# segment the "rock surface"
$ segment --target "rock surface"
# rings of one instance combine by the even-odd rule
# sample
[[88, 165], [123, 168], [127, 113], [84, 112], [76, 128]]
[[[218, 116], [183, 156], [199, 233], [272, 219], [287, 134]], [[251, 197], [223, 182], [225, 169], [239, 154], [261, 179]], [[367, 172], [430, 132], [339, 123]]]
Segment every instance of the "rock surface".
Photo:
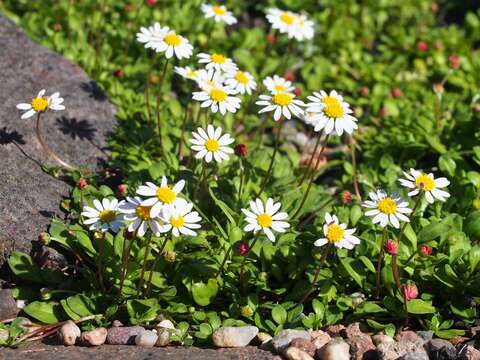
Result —
[[0, 105], [0, 156], [2, 160], [0, 200], [0, 265], [13, 249], [29, 250], [31, 241], [36, 239], [40, 231], [45, 231], [51, 217], [55, 214], [60, 215], [59, 206], [62, 197], [68, 194], [69, 188], [65, 183], [48, 175], [41, 170], [40, 164], [56, 165], [42, 151], [35, 135], [35, 119], [20, 120], [21, 112], [16, 109], [16, 103], [28, 102], [36, 96], [44, 87], [49, 95], [58, 90], [65, 101], [66, 111], [48, 112], [43, 115], [43, 135], [48, 145], [66, 160], [75, 165], [86, 165], [91, 169], [102, 159], [106, 158], [106, 136], [116, 124], [114, 107], [109, 103], [107, 98], [81, 68], [55, 53], [31, 41], [22, 30], [11, 21], [0, 15]]
[[272, 344], [274, 348], [278, 353], [282, 353], [290, 344], [294, 339], [299, 338], [310, 340], [310, 335], [307, 331], [301, 330], [285, 329], [278, 333], [272, 340]]
[[[12, 296], [11, 290], [7, 289], [0, 289], [0, 320], [3, 320], [11, 318], [16, 316], [18, 312], [17, 306], [16, 302]], [[0, 240], [0, 249], [1, 247], [1, 238]]]
[[285, 357], [289, 360], [313, 360], [314, 358], [304, 351], [303, 351], [296, 347], [289, 347], [285, 352]]
[[218, 347], [242, 347], [246, 346], [255, 338], [259, 331], [258, 327], [252, 326], [244, 326], [240, 327], [221, 327], [214, 332], [212, 338], [214, 345]]
[[135, 344], [135, 337], [141, 333], [146, 330], [140, 326], [131, 326], [129, 327], [114, 327], [109, 329], [107, 336], [106, 343], [112, 345], [130, 345]]
[[81, 333], [81, 343], [87, 346], [99, 346], [104, 344], [106, 340], [107, 334], [107, 329], [103, 328], [98, 328], [93, 330]]

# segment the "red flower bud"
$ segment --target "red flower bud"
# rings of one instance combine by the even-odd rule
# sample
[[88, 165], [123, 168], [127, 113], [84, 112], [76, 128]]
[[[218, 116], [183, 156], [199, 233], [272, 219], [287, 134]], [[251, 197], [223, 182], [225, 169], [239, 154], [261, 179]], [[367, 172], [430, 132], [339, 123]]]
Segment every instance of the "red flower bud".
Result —
[[117, 78], [123, 78], [124, 76], [124, 71], [121, 69], [117, 69], [113, 71], [113, 76]]
[[250, 249], [248, 243], [244, 242], [238, 242], [236, 246], [236, 251], [238, 255], [242, 256], [246, 256], [248, 253]]
[[457, 69], [459, 68], [461, 63], [461, 59], [459, 55], [455, 54], [453, 54], [449, 56], [449, 66], [453, 69]]
[[409, 301], [417, 298], [419, 294], [418, 289], [415, 283], [410, 283], [402, 286], [402, 291], [406, 300]]
[[399, 98], [403, 96], [403, 93], [401, 89], [397, 87], [395, 87], [395, 88], [391, 90], [391, 95], [395, 98]]
[[128, 185], [124, 184], [121, 184], [117, 186], [117, 190], [120, 197], [126, 197], [128, 193]]
[[388, 114], [387, 109], [384, 107], [382, 107], [379, 112], [379, 116], [382, 118], [386, 117]]
[[343, 191], [342, 194], [342, 203], [345, 205], [351, 204], [352, 202], [352, 196], [351, 192], [347, 191]]
[[396, 255], [398, 252], [398, 243], [393, 240], [387, 240], [385, 244], [384, 245], [384, 251], [391, 255]]
[[432, 2], [431, 5], [431, 10], [433, 13], [437, 13], [439, 10], [439, 6], [436, 2]]
[[78, 182], [78, 186], [80, 189], [84, 189], [88, 184], [87, 180], [83, 178], [80, 178]]
[[417, 50], [421, 52], [425, 52], [428, 51], [429, 47], [428, 43], [424, 41], [421, 41], [417, 43]]
[[284, 75], [283, 77], [287, 80], [293, 82], [295, 81], [295, 72], [292, 70], [287, 70]]
[[369, 95], [369, 88], [365, 86], [362, 86], [360, 89], [360, 95], [364, 97], [365, 97]]
[[124, 232], [124, 238], [127, 240], [133, 240], [135, 237], [135, 232], [128, 231], [127, 228]]
[[297, 97], [301, 96], [302, 92], [301, 88], [297, 87], [295, 87], [294, 92], [294, 93]]
[[157, 0], [146, 0], [146, 4], [151, 7], [155, 6], [157, 4]]
[[242, 157], [244, 156], [248, 153], [248, 149], [246, 145], [244, 144], [239, 144], [235, 146], [234, 151], [236, 155]]
[[426, 244], [424, 244], [420, 246], [420, 251], [421, 255], [426, 256], [430, 256], [432, 253], [433, 249], [430, 245]]
[[267, 33], [267, 38], [266, 38], [268, 43], [272, 44], [272, 45], [276, 43], [276, 39], [275, 34], [271, 33], [269, 33], [268, 35]]

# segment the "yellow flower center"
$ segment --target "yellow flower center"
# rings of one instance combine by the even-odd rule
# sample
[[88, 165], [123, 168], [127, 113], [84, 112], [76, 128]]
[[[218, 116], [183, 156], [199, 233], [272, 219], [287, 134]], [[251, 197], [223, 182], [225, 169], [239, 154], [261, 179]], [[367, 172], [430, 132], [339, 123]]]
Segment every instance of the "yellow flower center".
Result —
[[215, 5], [212, 9], [215, 14], [220, 15], [224, 15], [226, 12], [226, 8], [222, 6]]
[[32, 100], [31, 103], [32, 108], [37, 112], [45, 112], [48, 107], [48, 99], [44, 97], [37, 97]]
[[327, 238], [330, 243], [334, 243], [339, 241], [343, 239], [345, 231], [343, 228], [342, 228], [337, 224], [332, 224], [328, 226], [327, 231]]
[[220, 54], [214, 53], [211, 57], [212, 62], [216, 63], [217, 64], [224, 64], [226, 61], [226, 57]]
[[214, 139], [210, 139], [206, 141], [205, 146], [206, 149], [211, 152], [215, 152], [219, 150], [220, 145], [218, 141]]
[[277, 85], [274, 87], [275, 91], [279, 92], [284, 91], [286, 90], [284, 86], [280, 85]]
[[323, 103], [327, 106], [324, 108], [324, 112], [328, 117], [333, 118], [341, 118], [344, 114], [344, 110], [340, 103], [336, 98], [329, 96], [326, 97], [322, 99]]
[[235, 76], [235, 79], [240, 83], [245, 85], [248, 84], [249, 80], [249, 79], [245, 73], [241, 71], [238, 71]]
[[163, 187], [159, 187], [156, 192], [157, 197], [161, 202], [166, 203], [171, 203], [175, 201], [176, 199], [176, 195], [174, 191], [167, 186]]
[[392, 199], [388, 197], [380, 200], [377, 204], [377, 208], [383, 213], [388, 215], [396, 213], [397, 206], [396, 202]]
[[182, 227], [185, 223], [184, 217], [180, 215], [176, 218], [172, 216], [170, 219], [170, 223], [173, 227], [178, 228]]
[[211, 99], [217, 102], [221, 102], [225, 101], [228, 95], [226, 92], [220, 89], [214, 89], [210, 91], [210, 95]]
[[145, 221], [147, 221], [151, 219], [150, 214], [151, 207], [147, 206], [137, 206], [135, 210], [136, 211], [136, 215], [141, 219]]
[[266, 214], [264, 213], [257, 216], [257, 224], [263, 227], [270, 227], [273, 221], [272, 217], [268, 214]]
[[190, 70], [187, 74], [187, 78], [191, 78], [192, 79], [196, 77], [197, 73], [197, 71], [195, 70]]
[[294, 21], [294, 20], [293, 16], [286, 12], [284, 12], [280, 17], [281, 20], [288, 25], [292, 25]]
[[276, 105], [285, 106], [290, 105], [293, 99], [292, 95], [291, 95], [287, 93], [278, 93], [273, 96], [273, 101]]
[[104, 210], [100, 212], [99, 216], [100, 220], [104, 223], [109, 223], [115, 220], [116, 216], [116, 215], [115, 211], [109, 210]]
[[423, 175], [418, 176], [415, 181], [417, 187], [426, 191], [432, 191], [435, 187], [435, 185], [434, 180], [427, 175], [425, 174], [421, 174]]
[[174, 33], [169, 33], [171, 34], [167, 34], [164, 38], [165, 43], [169, 45], [170, 46], [177, 46], [181, 44], [181, 37], [178, 35]]

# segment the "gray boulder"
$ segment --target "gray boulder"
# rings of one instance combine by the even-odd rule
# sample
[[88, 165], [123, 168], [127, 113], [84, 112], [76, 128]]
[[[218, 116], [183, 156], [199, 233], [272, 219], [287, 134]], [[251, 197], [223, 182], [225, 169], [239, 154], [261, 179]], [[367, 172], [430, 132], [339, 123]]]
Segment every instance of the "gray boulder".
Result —
[[106, 137], [116, 124], [114, 107], [92, 79], [77, 65], [50, 50], [31, 41], [22, 30], [11, 21], [0, 15], [0, 105], [0, 156], [2, 163], [0, 174], [0, 264], [13, 249], [29, 251], [31, 241], [36, 240], [39, 233], [45, 230], [53, 215], [60, 215], [59, 204], [63, 196], [69, 193], [69, 185], [43, 172], [40, 164], [57, 165], [42, 150], [35, 136], [35, 118], [20, 120], [21, 112], [15, 108], [18, 103], [30, 102], [41, 89], [46, 89], [47, 96], [57, 91], [64, 99], [65, 111], [46, 112], [42, 117], [44, 138], [47, 144], [65, 160], [76, 166], [84, 165], [91, 169], [108, 156], [106, 149]]

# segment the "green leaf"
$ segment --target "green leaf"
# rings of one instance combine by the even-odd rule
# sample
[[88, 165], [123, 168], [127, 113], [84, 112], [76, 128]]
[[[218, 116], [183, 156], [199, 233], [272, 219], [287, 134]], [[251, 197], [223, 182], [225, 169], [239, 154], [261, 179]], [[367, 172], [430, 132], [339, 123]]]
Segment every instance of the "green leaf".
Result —
[[435, 313], [436, 309], [431, 304], [420, 299], [414, 299], [407, 302], [407, 308], [409, 313], [416, 314], [426, 314]]
[[470, 238], [475, 239], [480, 239], [480, 210], [476, 210], [469, 214], [465, 221], [465, 232]]
[[235, 226], [236, 224], [235, 220], [233, 218], [234, 211], [228, 207], [229, 206], [222, 201], [223, 200], [218, 199], [211, 188], [209, 188], [209, 192], [216, 205], [219, 207], [226, 216], [231, 223]]
[[451, 157], [447, 155], [441, 155], [439, 159], [439, 166], [442, 171], [447, 173], [451, 176], [449, 177], [454, 177], [455, 173], [456, 165], [455, 160]]
[[9, 267], [16, 276], [22, 279], [38, 283], [43, 283], [43, 281], [40, 268], [34, 263], [31, 257], [27, 254], [19, 251], [14, 251], [10, 256], [8, 260]]
[[355, 271], [351, 265], [355, 260], [350, 258], [340, 258], [340, 262], [341, 264], [348, 273], [357, 283], [361, 288], [363, 285], [363, 278], [359, 273]]
[[205, 306], [210, 304], [213, 299], [217, 295], [218, 289], [218, 284], [216, 279], [209, 279], [207, 285], [203, 282], [193, 283], [192, 286], [192, 292], [193, 298], [196, 303], [201, 306]]
[[272, 312], [272, 317], [275, 322], [279, 325], [284, 325], [287, 319], [287, 312], [284, 307], [280, 305], [277, 305], [273, 307]]
[[46, 302], [36, 301], [27, 305], [23, 310], [26, 314], [39, 321], [46, 324], [52, 324], [57, 323], [61, 321], [63, 317], [61, 307], [58, 303], [54, 302]]
[[424, 227], [418, 234], [418, 240], [422, 243], [428, 242], [440, 236], [445, 234], [450, 228], [451, 227], [440, 222], [434, 222]]

